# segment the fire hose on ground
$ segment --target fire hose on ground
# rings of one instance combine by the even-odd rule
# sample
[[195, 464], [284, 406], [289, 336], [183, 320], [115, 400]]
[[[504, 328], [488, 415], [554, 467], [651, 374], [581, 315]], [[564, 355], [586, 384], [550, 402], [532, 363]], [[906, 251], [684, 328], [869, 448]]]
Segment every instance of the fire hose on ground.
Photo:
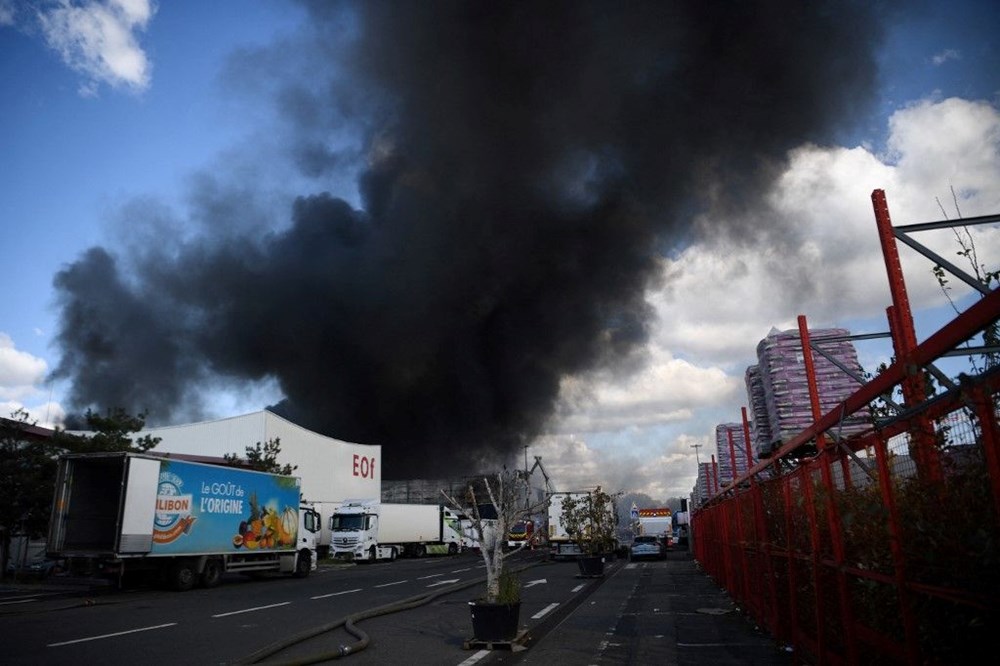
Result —
[[[272, 656], [293, 646], [342, 627], [358, 640], [350, 644], [340, 646], [335, 650], [301, 657], [281, 662], [269, 662], [274, 666], [302, 666], [342, 658], [363, 650], [370, 644], [370, 639], [366, 632], [355, 625], [363, 620], [411, 609], [429, 603], [435, 599], [485, 582], [487, 577], [481, 577], [467, 582], [457, 583], [430, 593], [425, 593], [387, 604], [348, 615], [334, 621], [304, 631], [261, 648], [238, 662], [240, 664], [257, 664]], [[518, 573], [548, 563], [536, 562], [514, 570]]]

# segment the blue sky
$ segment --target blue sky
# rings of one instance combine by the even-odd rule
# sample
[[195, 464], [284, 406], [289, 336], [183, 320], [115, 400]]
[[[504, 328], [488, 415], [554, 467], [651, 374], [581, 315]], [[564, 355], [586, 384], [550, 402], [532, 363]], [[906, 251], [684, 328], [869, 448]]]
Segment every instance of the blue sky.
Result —
[[[197, 173], [213, 173], [219, 163], [284, 177], [281, 162], [266, 162], [264, 149], [253, 151], [260, 163], [244, 164], [246, 142], [267, 144], [265, 91], [235, 90], [227, 79], [237, 51], [272, 44], [298, 29], [305, 13], [295, 3], [230, 1], [149, 3], [142, 1], [0, 2], [0, 221], [3, 231], [5, 304], [0, 313], [0, 406], [27, 407], [41, 421], [59, 414], [62, 388], [43, 379], [60, 361], [53, 339], [58, 327], [53, 276], [92, 245], [112, 245], [132, 232], [121, 210], [137, 199], [157, 201], [183, 227], [186, 196]], [[966, 216], [1000, 211], [1000, 183], [989, 170], [999, 165], [996, 116], [1000, 98], [1000, 24], [994, 2], [915, 3], [894, 22], [880, 59], [882, 80], [876, 112], [857, 125], [839, 128], [837, 146], [802, 147], [786, 182], [787, 191], [773, 195], [790, 215], [822, 219], [822, 207], [844, 205], [844, 215], [860, 216], [859, 229], [870, 223], [869, 195], [873, 185], [888, 188], [898, 224], [941, 218], [935, 195], [951, 210], [949, 185], [959, 186]], [[721, 324], [702, 308], [677, 303], [676, 291], [649, 296], [655, 307], [671, 310], [671, 328], [654, 339], [654, 364], [628, 381], [604, 375], [567, 379], [564, 422], [537, 445], [551, 473], [602, 468], [612, 477], [593, 481], [612, 485], [627, 476], [616, 474], [611, 452], [628, 449], [682, 468], [668, 483], [644, 478], [635, 482], [651, 494], [677, 494], [693, 473], [691, 443], [707, 441], [714, 423], [738, 418], [739, 383], [757, 342], [771, 326], [787, 327], [801, 311], [768, 309], [765, 296], [742, 294], [742, 308], [761, 300], [760, 317], [742, 317], [739, 326]], [[867, 326], [879, 319], [886, 297], [867, 299], [857, 287], [845, 286], [832, 296], [827, 291], [795, 303], [822, 324]], [[71, 23], [58, 23], [71, 8], [77, 17], [107, 17], [104, 60], [79, 48], [59, 52]], [[695, 280], [725, 248], [697, 243], [668, 266]], [[946, 311], [932, 284], [914, 289], [924, 325], [931, 329]], [[795, 183], [832, 183], [829, 201], [817, 196], [796, 208], [785, 200]], [[680, 401], [648, 387], [670, 382], [697, 384], [716, 395]], [[875, 260], [854, 264], [854, 276], [870, 269], [879, 280], [877, 245], [864, 255]], [[959, 131], [942, 138], [943, 130], [975, 126], [981, 138], [965, 145]], [[984, 153], [974, 163], [950, 150], [976, 144]], [[218, 411], [261, 406], [220, 398]], [[356, 202], [351, 183], [334, 193]], [[1000, 254], [985, 255], [986, 263], [995, 266]], [[747, 260], [748, 275], [756, 275], [752, 258]], [[986, 238], [983, 250], [999, 247]], [[634, 466], [627, 455], [622, 467]], [[827, 250], [833, 263], [839, 253]]]

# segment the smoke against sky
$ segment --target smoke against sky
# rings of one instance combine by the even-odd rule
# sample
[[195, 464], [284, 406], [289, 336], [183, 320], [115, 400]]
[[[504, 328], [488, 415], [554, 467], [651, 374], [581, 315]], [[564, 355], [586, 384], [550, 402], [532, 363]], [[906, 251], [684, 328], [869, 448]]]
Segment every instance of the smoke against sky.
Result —
[[[307, 25], [293, 42], [258, 48], [230, 68], [232, 76], [264, 78], [232, 83], [272, 91], [281, 124], [273, 128], [305, 176], [328, 178], [329, 188], [301, 192], [284, 219], [257, 227], [253, 202], [236, 195], [268, 184], [239, 182], [241, 164], [212, 181], [224, 191], [190, 198], [191, 220], [202, 226], [172, 238], [140, 233], [163, 218], [131, 205], [127, 223], [149, 244], [93, 247], [55, 276], [61, 313], [58, 341], [63, 354], [54, 376], [71, 379], [70, 405], [148, 410], [151, 425], [196, 414], [202, 388], [220, 380], [276, 380], [286, 398], [275, 410], [303, 425], [338, 438], [386, 446], [386, 476], [421, 476], [448, 460], [456, 472], [473, 469], [482, 459], [504, 459], [544, 430], [567, 375], [640, 362], [654, 311], [644, 296], [661, 280], [662, 255], [690, 240], [695, 212], [756, 209], [790, 149], [805, 142], [824, 142], [842, 125], [862, 117], [873, 99], [882, 20], [867, 3], [775, 3], [766, 8], [705, 3], [652, 3], [623, 9], [604, 3], [315, 3], [308, 4]], [[337, 190], [346, 172], [356, 174], [358, 195]], [[288, 65], [304, 66], [289, 78]]]

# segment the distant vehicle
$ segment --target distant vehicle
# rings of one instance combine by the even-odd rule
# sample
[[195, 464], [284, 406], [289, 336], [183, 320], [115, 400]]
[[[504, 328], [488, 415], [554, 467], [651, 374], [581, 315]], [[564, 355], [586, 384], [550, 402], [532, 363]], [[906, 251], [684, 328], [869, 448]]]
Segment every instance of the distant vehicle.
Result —
[[639, 535], [634, 538], [629, 550], [629, 559], [634, 561], [641, 559], [664, 559], [666, 556], [666, 548], [663, 542], [655, 536], [651, 535]]
[[662, 540], [668, 548], [672, 547], [673, 528], [671, 510], [666, 507], [661, 508], [647, 508], [638, 510], [637, 530], [636, 534], [646, 536], [654, 536]]
[[330, 527], [332, 534], [332, 557], [345, 560], [393, 560], [400, 556], [453, 555], [460, 551], [463, 541], [463, 531], [458, 514], [442, 504], [391, 504], [370, 500], [349, 500], [335, 510], [330, 520]]
[[527, 542], [532, 542], [535, 537], [535, 525], [533, 520], [527, 519], [517, 521], [510, 529], [507, 542], [507, 547], [512, 549], [523, 546]]
[[62, 570], [62, 562], [50, 559], [35, 559], [24, 563], [9, 561], [7, 567], [7, 574], [14, 576], [21, 576], [39, 578], [43, 579]]

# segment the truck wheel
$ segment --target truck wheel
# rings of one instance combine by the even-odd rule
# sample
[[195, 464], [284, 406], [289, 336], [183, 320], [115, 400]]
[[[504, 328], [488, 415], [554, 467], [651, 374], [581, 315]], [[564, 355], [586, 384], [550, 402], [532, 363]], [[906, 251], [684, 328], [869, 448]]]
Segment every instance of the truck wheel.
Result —
[[223, 570], [223, 566], [221, 560], [214, 558], [209, 558], [206, 563], [203, 571], [201, 575], [201, 585], [206, 588], [212, 588], [218, 585], [221, 581]]
[[376, 548], [377, 547], [373, 546], [369, 549], [368, 558], [369, 563], [375, 563], [377, 560], [377, 553]]
[[397, 554], [396, 548], [392, 547], [389, 550], [389, 558], [390, 562], [392, 562], [396, 560]]
[[303, 578], [308, 576], [311, 572], [312, 561], [310, 553], [307, 551], [302, 551], [297, 556], [295, 569], [293, 576], [297, 578]]
[[449, 544], [448, 551], [449, 555], [456, 555], [458, 552], [458, 546], [454, 542]]
[[421, 558], [426, 557], [427, 551], [425, 545], [421, 544], [416, 547], [416, 557]]
[[197, 579], [197, 575], [194, 568], [189, 560], [178, 560], [172, 567], [170, 573], [170, 581], [174, 590], [179, 591], [187, 591], [193, 588]]

